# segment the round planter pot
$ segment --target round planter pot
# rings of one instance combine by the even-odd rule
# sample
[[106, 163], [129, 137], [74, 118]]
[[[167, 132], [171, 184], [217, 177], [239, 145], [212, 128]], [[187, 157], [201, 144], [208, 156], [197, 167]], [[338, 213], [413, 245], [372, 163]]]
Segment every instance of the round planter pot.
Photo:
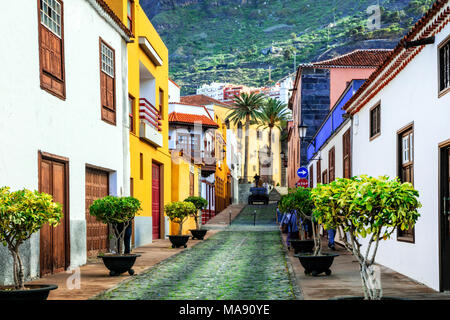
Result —
[[[0, 300], [46, 300], [51, 290], [55, 290], [59, 287], [57, 285], [49, 284], [50, 285], [42, 284], [38, 284], [34, 285], [25, 285], [26, 290], [14, 290], [14, 287], [10, 286], [0, 287]], [[9, 290], [10, 287], [13, 290]]]
[[305, 270], [305, 274], [312, 274], [314, 277], [324, 272], [327, 276], [331, 274], [330, 268], [335, 257], [340, 255], [336, 254], [323, 254], [319, 256], [314, 256], [311, 254], [299, 254], [298, 257], [301, 264]]
[[142, 256], [139, 254], [127, 254], [125, 255], [102, 255], [97, 257], [102, 259], [104, 264], [109, 271], [110, 269], [110, 276], [117, 276], [127, 271], [130, 275], [134, 275], [134, 271], [132, 268], [136, 260], [136, 258]]
[[172, 248], [184, 247], [184, 248], [188, 247], [186, 243], [188, 242], [190, 236], [186, 235], [169, 235], [169, 238], [172, 244]]
[[293, 249], [295, 254], [302, 253], [308, 253], [313, 252], [314, 244], [314, 240], [308, 240], [310, 239], [306, 240], [290, 240], [290, 244]]
[[208, 230], [206, 229], [190, 229], [190, 231], [192, 235], [192, 239], [194, 239], [203, 240]]

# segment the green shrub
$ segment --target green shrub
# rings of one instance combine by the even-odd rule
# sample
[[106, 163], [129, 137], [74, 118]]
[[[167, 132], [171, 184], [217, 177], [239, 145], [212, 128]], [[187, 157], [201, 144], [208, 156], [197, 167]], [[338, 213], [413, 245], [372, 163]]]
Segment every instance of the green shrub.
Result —
[[[327, 185], [320, 184], [310, 192], [315, 206], [313, 216], [327, 229], [335, 229], [340, 232], [346, 248], [355, 256], [361, 267], [361, 276], [366, 299], [380, 299], [382, 295], [382, 288], [373, 288], [369, 283], [374, 283], [372, 266], [374, 262], [380, 239], [387, 240], [399, 227], [402, 231], [413, 228], [419, 216], [418, 209], [422, 206], [418, 200], [419, 194], [413, 187], [411, 183], [402, 183], [398, 178], [391, 180], [386, 176], [375, 178], [364, 175], [350, 179], [339, 178]], [[359, 238], [370, 238], [363, 254]]]
[[197, 209], [192, 202], [172, 202], [164, 206], [166, 214], [172, 222], [179, 224], [179, 235], [183, 234], [182, 233], [182, 226], [189, 216], [195, 215]]
[[106, 197], [95, 200], [91, 205], [89, 209], [91, 215], [95, 217], [100, 221], [106, 224], [110, 224], [112, 228], [115, 248], [118, 254], [122, 254], [122, 244], [126, 229], [139, 210], [141, 210], [140, 201], [137, 199], [132, 197], [128, 197], [106, 196]]
[[51, 195], [25, 189], [13, 192], [11, 192], [9, 187], [2, 187], [0, 190], [0, 242], [9, 249], [14, 261], [13, 268], [15, 289], [24, 289], [24, 277], [22, 260], [19, 253], [19, 249], [20, 245], [31, 237], [31, 235], [40, 230], [46, 224], [53, 226], [58, 225], [63, 215], [62, 208], [60, 204], [54, 202]]
[[194, 204], [197, 210], [196, 211], [194, 215], [191, 215], [194, 217], [197, 229], [200, 229], [199, 219], [199, 211], [206, 208], [208, 204], [207, 200], [199, 196], [190, 196], [183, 201], [188, 202], [190, 202]]

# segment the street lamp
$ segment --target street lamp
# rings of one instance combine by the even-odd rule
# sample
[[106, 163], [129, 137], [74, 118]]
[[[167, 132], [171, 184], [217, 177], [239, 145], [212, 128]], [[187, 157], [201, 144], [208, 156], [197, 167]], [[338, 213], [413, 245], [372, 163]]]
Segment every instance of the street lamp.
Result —
[[304, 139], [306, 136], [308, 126], [307, 128], [307, 126], [303, 124], [303, 121], [299, 126], [298, 124], [299, 134], [300, 139]]

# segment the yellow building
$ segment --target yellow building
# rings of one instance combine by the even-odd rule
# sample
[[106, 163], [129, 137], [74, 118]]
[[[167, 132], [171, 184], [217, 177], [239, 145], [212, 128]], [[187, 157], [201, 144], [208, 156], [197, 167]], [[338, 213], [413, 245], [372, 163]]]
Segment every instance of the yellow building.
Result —
[[[248, 172], [247, 175], [249, 181], [253, 183], [253, 178], [256, 174], [260, 175], [263, 182], [269, 180], [271, 175], [274, 185], [281, 184], [281, 178], [282, 174], [281, 169], [281, 141], [280, 143], [281, 132], [276, 127], [272, 131], [272, 162], [267, 154], [269, 143], [269, 129], [258, 128], [258, 125], [250, 125], [249, 132]], [[238, 151], [241, 157], [240, 166], [240, 177], [244, 180], [245, 148], [245, 123], [235, 125], [231, 122], [225, 122], [226, 117], [233, 111], [234, 107], [228, 103], [224, 103], [204, 95], [193, 95], [181, 97], [181, 101], [206, 105], [207, 107], [212, 106], [215, 115], [219, 117], [229, 130], [233, 132], [237, 139]]]
[[131, 174], [130, 183], [130, 193], [141, 201], [142, 210], [139, 216], [136, 216], [134, 226], [134, 246], [140, 246], [149, 243], [154, 239], [164, 238], [169, 232], [167, 219], [164, 214], [164, 205], [172, 200], [171, 195], [172, 190], [171, 181], [171, 157], [168, 147], [168, 61], [168, 50], [137, 0], [104, 0], [134, 35], [133, 42], [127, 45], [128, 55], [128, 83], [130, 112], [129, 117], [130, 135], [129, 133]]

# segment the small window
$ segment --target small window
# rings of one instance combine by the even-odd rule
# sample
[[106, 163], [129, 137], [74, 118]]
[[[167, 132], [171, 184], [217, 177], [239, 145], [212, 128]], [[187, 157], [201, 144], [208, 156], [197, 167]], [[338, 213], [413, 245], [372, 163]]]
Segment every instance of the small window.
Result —
[[163, 113], [164, 97], [164, 92], [160, 87], [159, 92], [159, 112], [161, 119], [163, 119], [162, 116], [163, 118]]
[[129, 126], [130, 132], [135, 133], [136, 133], [136, 128], [135, 121], [136, 117], [135, 112], [135, 101], [134, 97], [130, 96], [129, 97], [129, 122], [130, 120]]
[[102, 71], [111, 77], [114, 78], [114, 53], [106, 44], [102, 42], [101, 47], [101, 55], [102, 67]]
[[328, 175], [327, 170], [324, 170], [322, 174], [322, 182], [323, 184], [327, 184], [328, 182]]
[[320, 158], [317, 162], [316, 169], [316, 176], [317, 182], [316, 182], [317, 184], [322, 183], [321, 180], [321, 162]]
[[140, 153], [140, 180], [143, 180], [144, 178], [144, 160], [143, 155], [144, 154]]
[[314, 184], [313, 173], [313, 164], [311, 164], [311, 166], [309, 168], [309, 188], [313, 188]]
[[329, 181], [327, 182], [331, 182], [335, 180], [335, 149], [333, 146], [329, 151], [329, 158], [328, 165], [329, 165], [328, 169]]
[[[414, 154], [413, 149], [414, 143], [413, 128], [409, 127], [398, 134], [398, 154], [399, 164], [398, 162], [399, 177], [402, 182], [407, 182], [414, 183]], [[397, 230], [397, 240], [401, 241], [410, 242], [414, 242], [415, 231], [414, 228], [407, 230], [401, 230], [399, 227]]]
[[381, 131], [380, 130], [380, 105], [377, 105], [377, 106], [371, 109], [370, 112], [370, 138], [373, 138], [379, 135]]
[[61, 5], [58, 1], [54, 0], [40, 0], [40, 17], [41, 23], [45, 26], [56, 35], [61, 38], [61, 16], [62, 14]]
[[445, 91], [450, 88], [450, 41], [447, 41], [444, 45], [439, 48], [439, 86], [440, 92]]
[[133, 1], [129, 0], [127, 2], [127, 26], [130, 31], [133, 32]]
[[38, 26], [39, 38], [40, 84], [41, 88], [56, 96], [61, 99], [65, 100], [65, 80], [64, 55], [63, 8], [63, 4], [62, 0], [38, 0], [39, 14], [39, 28]]

